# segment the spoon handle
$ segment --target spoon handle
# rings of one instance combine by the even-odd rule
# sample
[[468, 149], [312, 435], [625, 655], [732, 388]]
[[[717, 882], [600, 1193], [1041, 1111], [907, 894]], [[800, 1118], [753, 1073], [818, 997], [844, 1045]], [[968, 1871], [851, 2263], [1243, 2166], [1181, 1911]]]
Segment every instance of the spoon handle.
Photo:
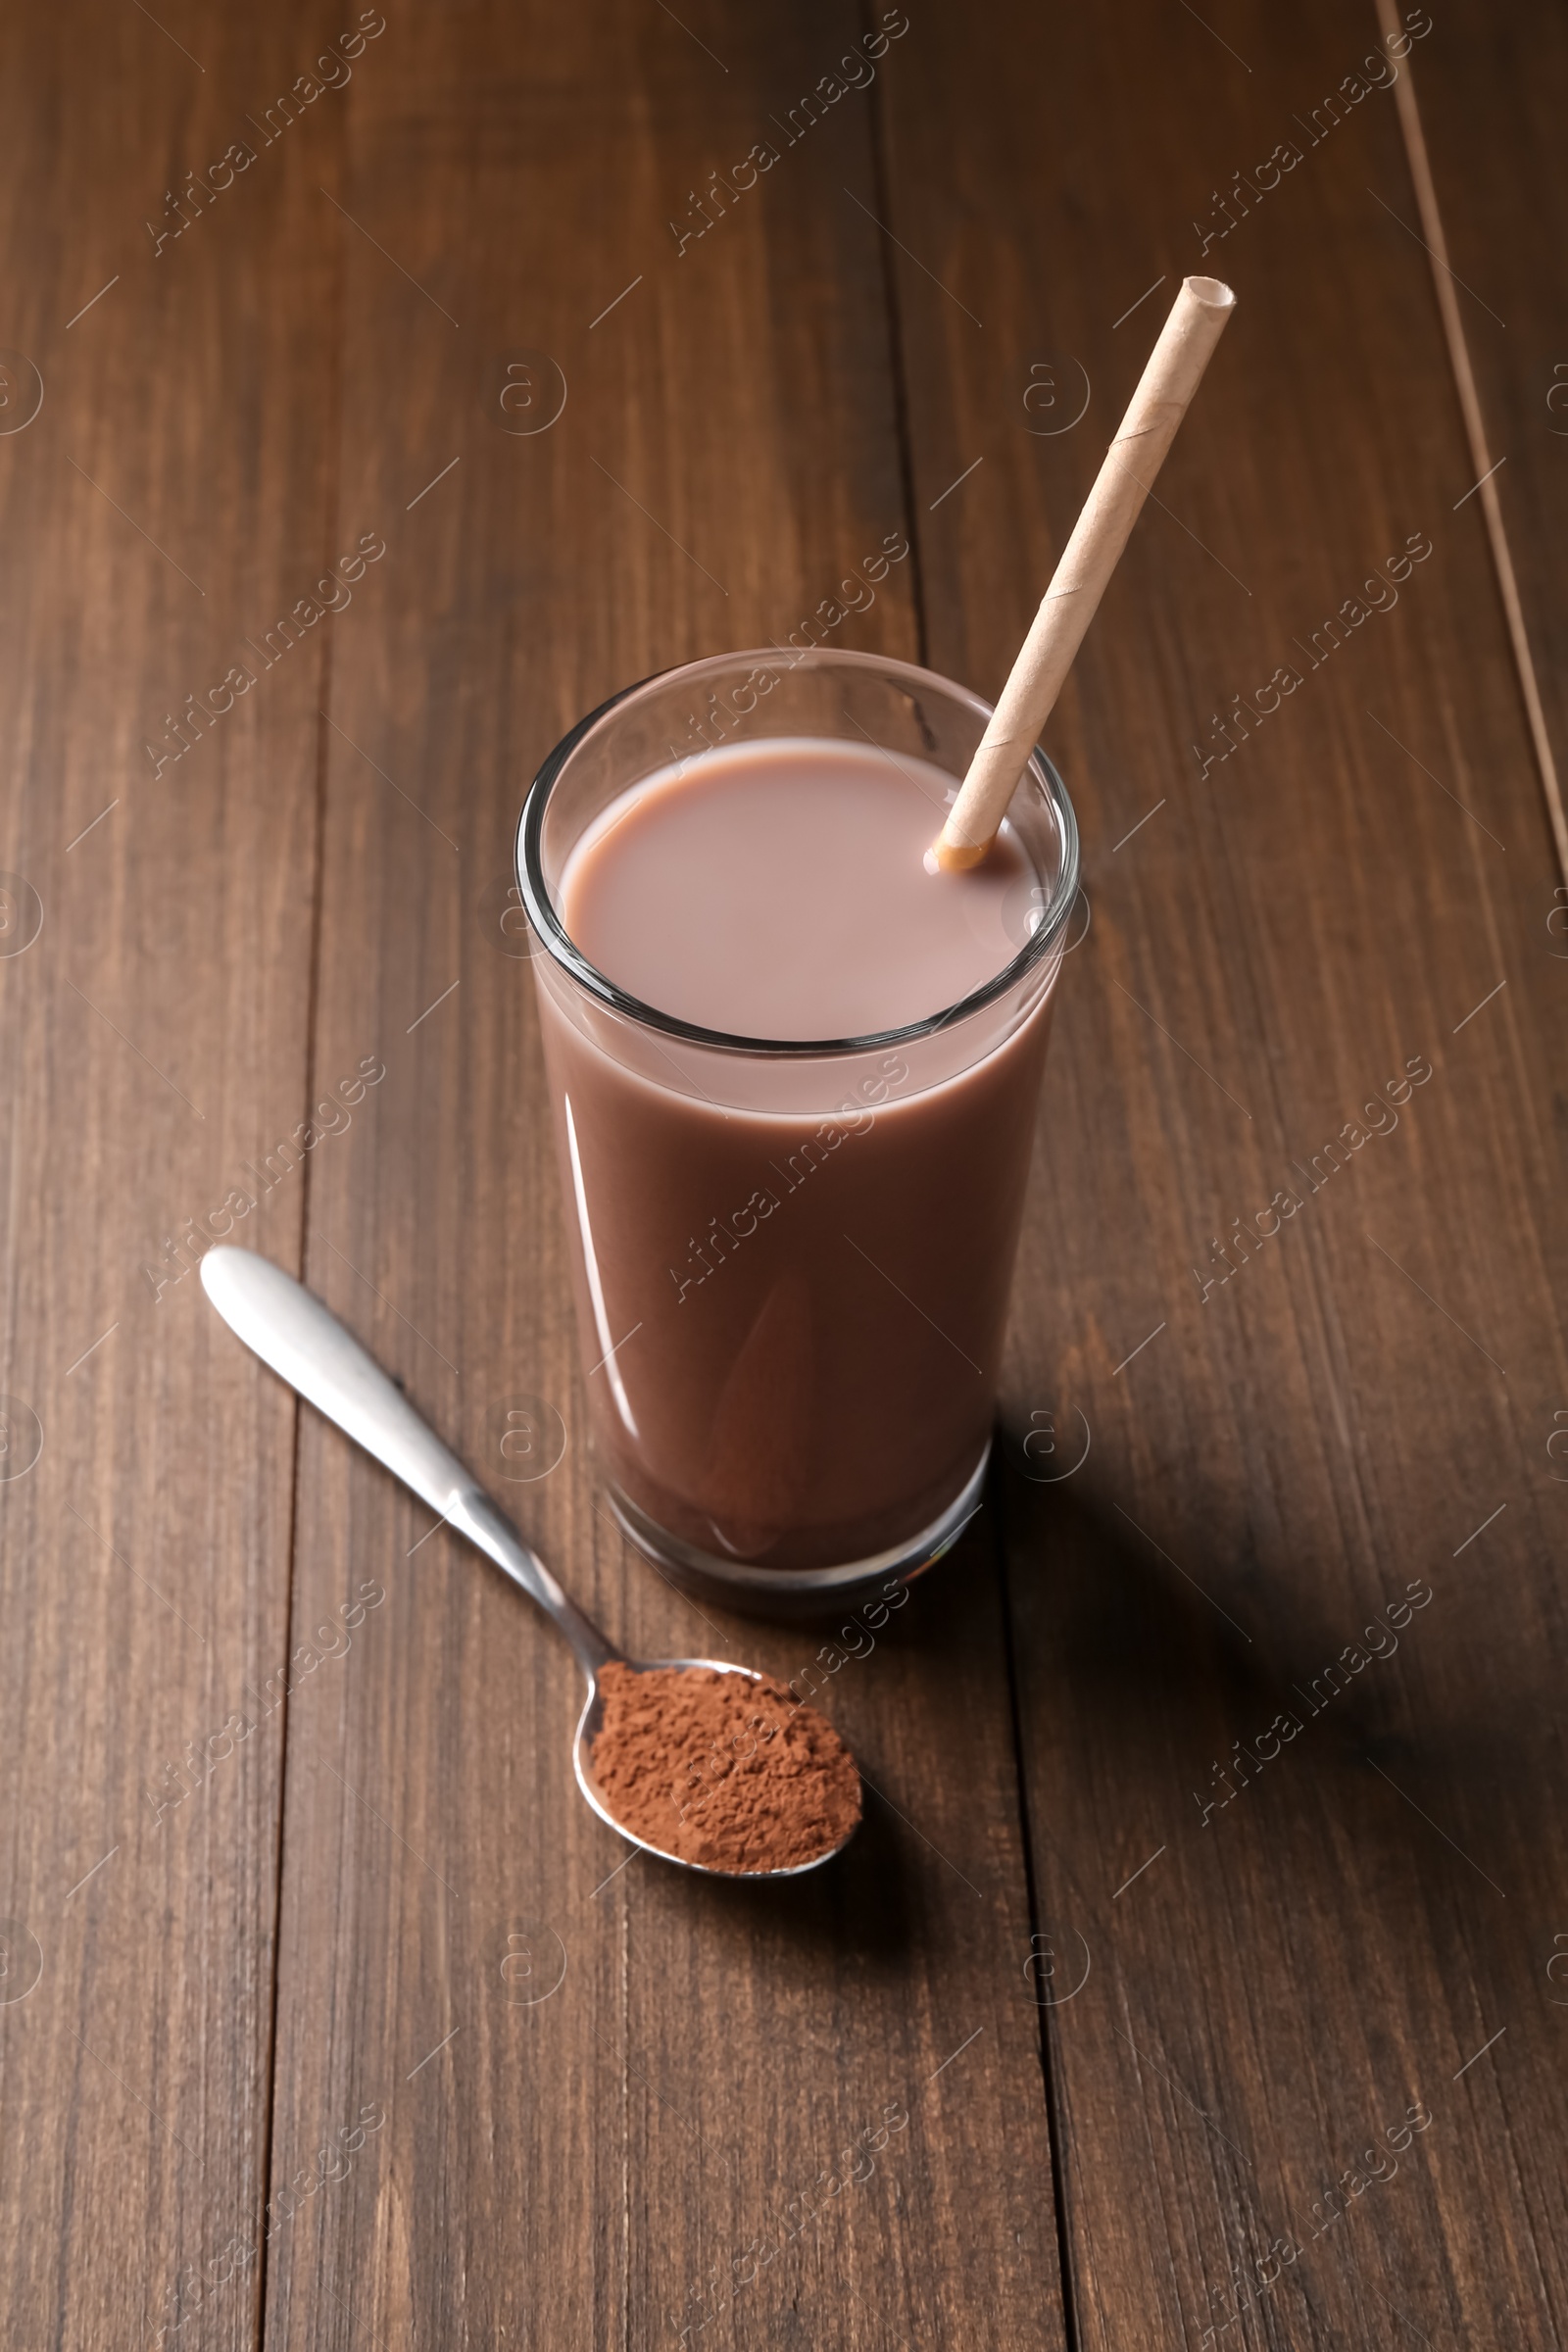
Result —
[[213, 1305], [242, 1340], [286, 1383], [361, 1445], [442, 1517], [466, 1535], [551, 1618], [567, 1640], [591, 1681], [599, 1666], [620, 1654], [576, 1606], [488, 1494], [363, 1347], [316, 1296], [275, 1264], [249, 1250], [225, 1245], [211, 1249], [201, 1262], [202, 1283]]

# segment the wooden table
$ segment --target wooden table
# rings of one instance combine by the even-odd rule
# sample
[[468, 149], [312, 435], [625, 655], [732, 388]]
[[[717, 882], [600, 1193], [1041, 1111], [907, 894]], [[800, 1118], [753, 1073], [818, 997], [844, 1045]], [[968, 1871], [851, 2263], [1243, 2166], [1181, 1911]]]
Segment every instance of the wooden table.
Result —
[[[6, 35], [1, 994], [6, 1063], [0, 2061], [3, 2342], [32, 2347], [685, 2347], [1560, 2345], [1568, 2307], [1562, 2053], [1568, 2027], [1560, 1547], [1568, 1497], [1561, 1019], [1568, 929], [1553, 757], [1568, 761], [1568, 344], [1561, 311], [1568, 25], [1544, 6], [1318, 7], [718, 6], [201, 7], [64, 4], [15, 11]], [[632, 1558], [595, 1500], [528, 969], [509, 890], [510, 828], [540, 756], [597, 699], [653, 668], [828, 619], [832, 641], [919, 660], [994, 695], [1181, 273], [1229, 278], [1241, 306], [1049, 731], [1085, 833], [1085, 895], [1058, 1004], [990, 1503], [958, 1554], [875, 1642], [714, 1619]], [[318, 1287], [474, 1464], [500, 1480], [509, 1413], [559, 1414], [564, 1458], [511, 1494], [526, 1532], [635, 1652], [719, 1649], [790, 1676], [832, 1640], [829, 1703], [876, 1788], [853, 1854], [817, 1884], [750, 1893], [630, 1863], [571, 1788], [575, 1669], [502, 1583], [242, 1352], [193, 1277], [202, 1238], [233, 1231]], [[840, 584], [893, 533], [910, 544], [866, 607], [836, 621]]]

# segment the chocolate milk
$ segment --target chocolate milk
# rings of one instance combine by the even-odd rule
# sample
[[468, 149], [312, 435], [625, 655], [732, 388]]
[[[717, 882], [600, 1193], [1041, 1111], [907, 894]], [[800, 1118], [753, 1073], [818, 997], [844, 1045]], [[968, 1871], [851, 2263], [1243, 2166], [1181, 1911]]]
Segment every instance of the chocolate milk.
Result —
[[[598, 1439], [614, 1484], [662, 1528], [707, 1555], [788, 1570], [856, 1563], [918, 1537], [960, 1494], [987, 1446], [1051, 1005], [1048, 972], [1022, 1018], [979, 1038], [969, 1066], [925, 1084], [922, 1039], [825, 1057], [705, 1054], [647, 1030], [629, 1067], [612, 1021], [575, 1019], [559, 985], [539, 989], [568, 1222], [576, 1226], [579, 1324]], [[648, 778], [603, 810], [567, 858], [556, 897], [564, 927], [587, 959], [630, 998], [695, 1027], [754, 1041], [852, 1041], [934, 1018], [987, 985], [1019, 954], [1041, 896], [1023, 850], [1007, 833], [972, 874], [935, 874], [924, 862], [955, 779], [916, 758], [831, 740], [761, 738]], [[721, 1090], [728, 1067], [745, 1066], [747, 1108]]]

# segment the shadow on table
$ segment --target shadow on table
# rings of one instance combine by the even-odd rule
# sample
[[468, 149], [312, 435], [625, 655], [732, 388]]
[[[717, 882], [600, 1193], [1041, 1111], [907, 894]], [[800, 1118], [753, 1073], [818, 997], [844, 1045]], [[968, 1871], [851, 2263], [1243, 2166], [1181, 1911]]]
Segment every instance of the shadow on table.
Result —
[[798, 1879], [745, 1886], [714, 1879], [685, 1881], [679, 1898], [711, 1931], [746, 1943], [787, 1948], [802, 1960], [841, 1961], [846, 1951], [882, 1967], [906, 1963], [915, 1938], [906, 1837], [887, 1806], [869, 1794], [860, 1826], [845, 1850], [824, 1868]]
[[[1541, 1751], [1554, 1704], [1523, 1653], [1501, 1672], [1488, 1659], [1457, 1675], [1442, 1591], [1396, 1562], [1376, 1609], [1354, 1604], [1342, 1564], [1269, 1555], [1217, 1532], [1205, 1540], [1189, 1496], [1179, 1533], [1171, 1515], [1135, 1522], [1091, 1484], [1036, 1488], [1008, 1465], [996, 1494], [1026, 1759], [1073, 1800], [1092, 1776], [1100, 1808], [1179, 1838], [1248, 1817], [1280, 1841], [1318, 1840], [1314, 1872], [1329, 1890], [1328, 1843], [1348, 1838], [1365, 1885], [1390, 1866], [1414, 1869], [1405, 1890], [1431, 1908], [1461, 1899], [1490, 1950], [1501, 1934], [1499, 1893], [1522, 1888], [1543, 1836], [1554, 1840], [1561, 1791]], [[1039, 1803], [1050, 1836], [1054, 1807]]]

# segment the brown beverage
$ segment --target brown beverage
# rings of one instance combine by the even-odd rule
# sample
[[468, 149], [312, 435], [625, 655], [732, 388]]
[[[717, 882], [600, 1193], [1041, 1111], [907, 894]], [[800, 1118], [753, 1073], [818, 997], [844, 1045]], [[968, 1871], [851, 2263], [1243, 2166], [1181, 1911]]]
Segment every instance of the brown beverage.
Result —
[[567, 983], [554, 956], [536, 957], [545, 1050], [558, 1125], [589, 1396], [615, 1504], [641, 1544], [689, 1581], [791, 1590], [922, 1564], [972, 1505], [986, 1455], [1057, 955], [1037, 957], [1019, 984], [965, 1014], [1031, 948], [1053, 889], [1012, 824], [971, 874], [935, 874], [924, 861], [957, 779], [918, 750], [808, 733], [749, 736], [645, 769], [575, 828], [550, 891], [556, 922], [612, 1000], [611, 1007]]

